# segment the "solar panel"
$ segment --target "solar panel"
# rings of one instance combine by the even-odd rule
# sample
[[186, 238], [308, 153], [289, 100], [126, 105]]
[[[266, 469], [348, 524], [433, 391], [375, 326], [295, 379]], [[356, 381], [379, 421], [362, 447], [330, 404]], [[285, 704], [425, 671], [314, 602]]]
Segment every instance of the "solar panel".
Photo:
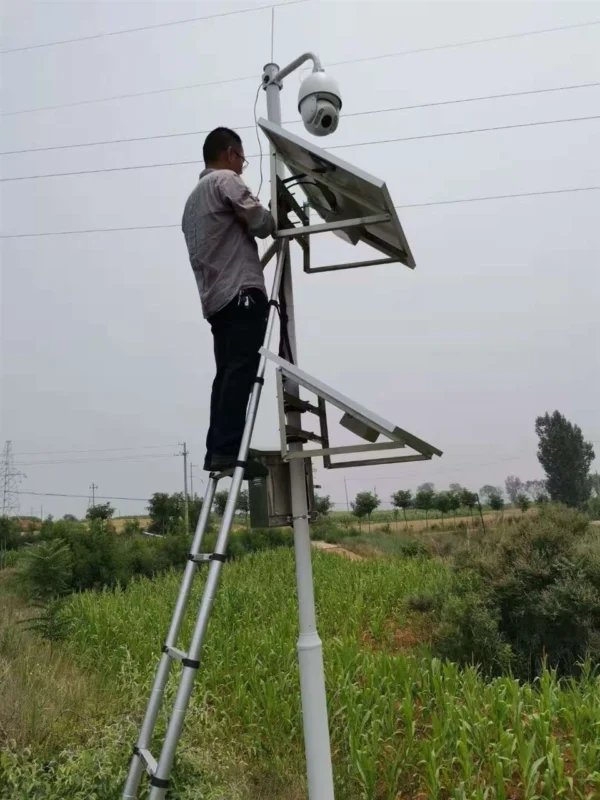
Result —
[[258, 124], [291, 174], [297, 178], [297, 184], [305, 194], [310, 205], [326, 223], [382, 214], [390, 215], [387, 221], [356, 225], [334, 233], [353, 245], [363, 242], [390, 258], [414, 269], [416, 265], [408, 243], [385, 182], [376, 178], [332, 154], [267, 120], [260, 119]]

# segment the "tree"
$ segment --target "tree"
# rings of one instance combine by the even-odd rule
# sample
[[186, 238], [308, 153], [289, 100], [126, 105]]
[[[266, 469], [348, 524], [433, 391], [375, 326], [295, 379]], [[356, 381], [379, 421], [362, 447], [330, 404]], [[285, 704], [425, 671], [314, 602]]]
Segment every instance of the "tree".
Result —
[[380, 499], [374, 492], [367, 491], [357, 493], [355, 500], [352, 504], [352, 513], [360, 519], [365, 516], [367, 516], [370, 530], [370, 521], [372, 512], [380, 505]]
[[62, 520], [69, 522], [78, 522], [78, 521], [77, 517], [72, 514], [68, 513], [64, 515], [63, 516]]
[[0, 516], [0, 551], [3, 550], [17, 549], [20, 545], [21, 533], [19, 524], [16, 518], [3, 515], [5, 516]]
[[524, 485], [525, 492], [528, 493], [535, 503], [539, 503], [541, 497], [546, 496], [547, 498], [547, 493], [546, 482], [542, 480], [537, 479], [526, 481]]
[[435, 493], [432, 487], [434, 484], [423, 484], [417, 491], [415, 499], [415, 508], [425, 511], [426, 529], [428, 529], [428, 513], [433, 508], [434, 504]]
[[151, 520], [150, 528], [152, 532], [157, 532], [164, 535], [177, 529], [179, 523], [184, 517], [184, 502], [182, 493], [176, 493], [172, 495], [157, 492], [153, 494], [148, 504], [148, 509]]
[[91, 521], [96, 520], [100, 520], [105, 521], [111, 518], [114, 514], [115, 510], [108, 502], [104, 504], [99, 504], [91, 506], [87, 511], [86, 518]]
[[215, 493], [214, 498], [214, 504], [215, 512], [217, 515], [222, 517], [224, 514], [229, 494], [227, 490], [223, 490]]
[[502, 490], [498, 487], [492, 485], [486, 484], [479, 489], [479, 495], [482, 500], [485, 504], [490, 504], [490, 497], [493, 495], [498, 495], [502, 496]]
[[203, 503], [203, 500], [196, 493], [188, 498], [188, 511], [190, 530], [193, 533], [196, 529]]
[[314, 499], [314, 506], [315, 510], [319, 515], [324, 516], [328, 515], [332, 508], [333, 504], [329, 495], [323, 496], [315, 494]]
[[50, 541], [44, 541], [25, 549], [20, 565], [20, 578], [26, 585], [31, 599], [42, 603], [64, 595], [70, 590], [73, 574], [72, 554], [68, 545], [63, 539], [57, 539]]
[[517, 496], [524, 491], [524, 485], [520, 478], [511, 475], [506, 478], [505, 483], [506, 492], [510, 500], [510, 501], [514, 506], [517, 502]]
[[557, 410], [551, 415], [547, 413], [537, 418], [535, 424], [535, 429], [539, 439], [537, 456], [547, 478], [546, 485], [552, 501], [563, 503], [571, 507], [582, 507], [588, 499], [590, 492], [589, 470], [595, 456], [592, 444], [584, 440], [580, 427], [570, 422]]
[[474, 507], [478, 504], [478, 495], [465, 488], [461, 493], [461, 505], [469, 509], [471, 517], [473, 517], [473, 511]]
[[[462, 487], [458, 484], [454, 483], [450, 484], [450, 488], [448, 494], [449, 501], [450, 505], [450, 509], [454, 514], [455, 517], [457, 512], [461, 505], [461, 501]], [[457, 487], [459, 488], [452, 488]]]
[[434, 508], [439, 511], [442, 517], [442, 524], [443, 526], [444, 515], [448, 513], [451, 509], [450, 493], [446, 491], [442, 491], [437, 493], [434, 498]]
[[497, 511], [502, 511], [504, 507], [504, 500], [500, 493], [493, 493], [489, 495], [488, 500], [490, 506], [492, 510]]
[[531, 505], [531, 501], [525, 493], [520, 493], [516, 499], [516, 504], [520, 509], [523, 514], [529, 509]]
[[417, 492], [424, 491], [429, 492], [435, 492], [435, 487], [433, 482], [425, 482], [417, 487]]
[[249, 495], [248, 490], [241, 490], [238, 495], [237, 510], [244, 514], [246, 527], [248, 527], [248, 515], [250, 510], [249, 499]]
[[398, 490], [391, 495], [391, 502], [395, 509], [402, 509], [405, 521], [406, 527], [407, 525], [406, 509], [411, 507], [412, 503], [412, 494], [411, 490]]

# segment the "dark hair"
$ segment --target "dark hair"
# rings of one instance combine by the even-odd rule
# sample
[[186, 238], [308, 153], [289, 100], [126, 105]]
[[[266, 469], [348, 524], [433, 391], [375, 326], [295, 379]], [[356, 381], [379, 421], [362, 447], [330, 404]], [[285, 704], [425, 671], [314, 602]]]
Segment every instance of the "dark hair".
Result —
[[203, 147], [203, 157], [206, 164], [217, 161], [222, 153], [226, 151], [229, 147], [238, 148], [241, 146], [242, 142], [240, 137], [237, 133], [230, 129], [225, 127], [218, 127], [210, 132], [205, 139]]

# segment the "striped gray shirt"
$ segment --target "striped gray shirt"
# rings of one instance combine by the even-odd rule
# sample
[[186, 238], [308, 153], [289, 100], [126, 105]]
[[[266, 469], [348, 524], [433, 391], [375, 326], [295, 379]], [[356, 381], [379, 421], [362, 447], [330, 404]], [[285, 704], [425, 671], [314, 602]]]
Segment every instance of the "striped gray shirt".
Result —
[[209, 318], [223, 308], [244, 289], [252, 288], [266, 289], [255, 237], [265, 238], [274, 232], [274, 221], [271, 215], [252, 194], [239, 175], [232, 171], [208, 168], [200, 174], [198, 183], [186, 202], [182, 222], [182, 228], [185, 238], [191, 265], [198, 285], [204, 317]]

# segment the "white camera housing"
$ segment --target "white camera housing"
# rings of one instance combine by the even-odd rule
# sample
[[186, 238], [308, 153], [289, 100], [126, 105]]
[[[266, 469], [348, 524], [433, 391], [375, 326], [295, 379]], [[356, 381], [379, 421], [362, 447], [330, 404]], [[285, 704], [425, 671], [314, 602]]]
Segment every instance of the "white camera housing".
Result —
[[322, 70], [318, 70], [311, 73], [301, 84], [298, 96], [298, 108], [307, 131], [316, 136], [325, 136], [334, 132], [338, 128], [340, 112], [342, 105], [341, 93], [337, 82]]

